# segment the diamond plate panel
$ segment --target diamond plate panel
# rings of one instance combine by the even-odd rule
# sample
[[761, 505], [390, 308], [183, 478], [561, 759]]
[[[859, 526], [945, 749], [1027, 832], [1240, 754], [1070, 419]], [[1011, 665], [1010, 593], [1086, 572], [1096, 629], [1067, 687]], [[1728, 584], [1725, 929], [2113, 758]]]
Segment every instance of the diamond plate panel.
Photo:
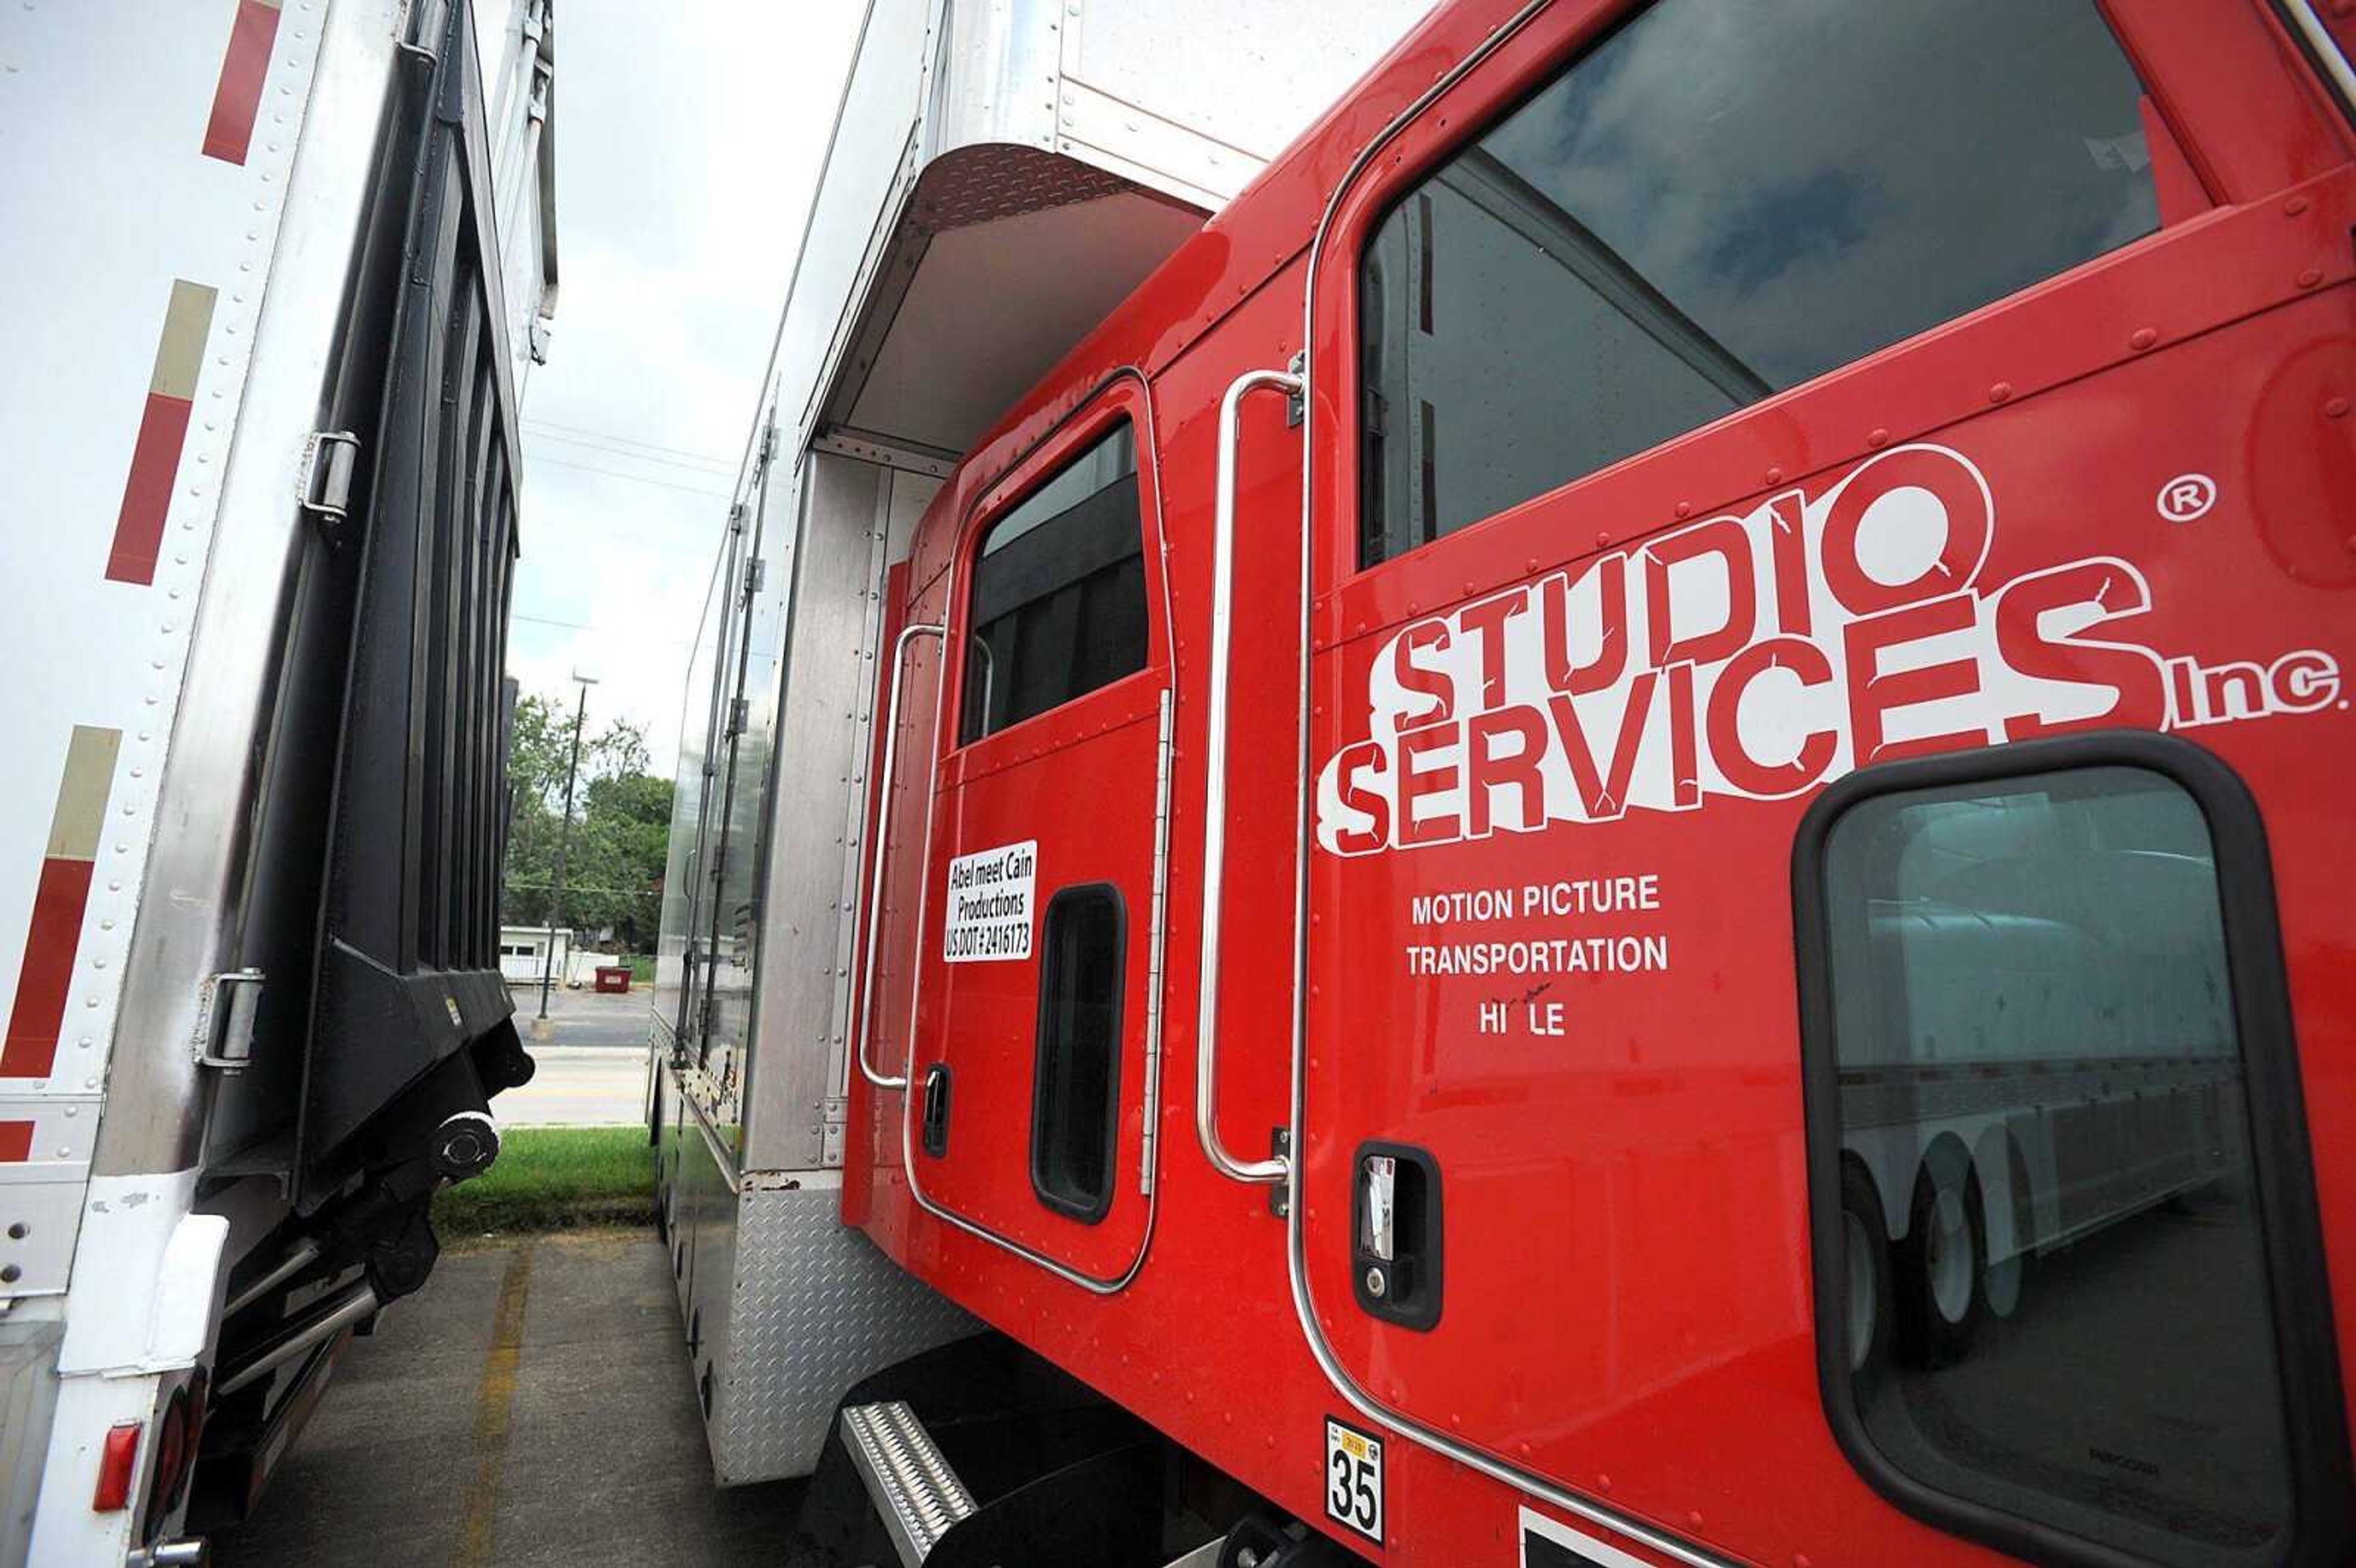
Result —
[[915, 195], [914, 217], [916, 226], [927, 235], [1026, 213], [1097, 199], [1133, 188], [1125, 178], [1039, 148], [994, 144], [977, 150], [981, 155], [946, 155], [926, 166]]
[[834, 1408], [854, 1382], [901, 1360], [980, 1329], [982, 1324], [891, 1262], [862, 1232], [841, 1223], [839, 1179], [815, 1174], [799, 1189], [749, 1188], [741, 1194], [735, 1250], [734, 1289], [723, 1363], [716, 1365], [709, 1435], [719, 1482], [729, 1485], [811, 1474], [828, 1439]]

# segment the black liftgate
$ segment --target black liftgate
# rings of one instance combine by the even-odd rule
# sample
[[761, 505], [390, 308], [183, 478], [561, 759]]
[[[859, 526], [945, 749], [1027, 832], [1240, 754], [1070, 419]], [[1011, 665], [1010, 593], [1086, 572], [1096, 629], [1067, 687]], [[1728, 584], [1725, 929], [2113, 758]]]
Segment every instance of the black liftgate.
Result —
[[498, 966], [500, 882], [510, 798], [506, 755], [514, 690], [502, 673], [517, 539], [516, 405], [500, 285], [483, 91], [466, 0], [416, 0], [396, 62], [336, 346], [328, 362], [300, 522], [291, 538], [279, 652], [243, 850], [247, 880], [236, 962], [260, 977], [243, 1066], [220, 1078], [208, 1127], [200, 1193], [274, 1178], [294, 1211], [233, 1268], [190, 1518], [208, 1529], [245, 1513], [277, 1453], [322, 1386], [345, 1336], [425, 1282], [439, 1253], [427, 1216], [435, 1189], [485, 1169], [498, 1150], [487, 1099], [531, 1076]]
[[497, 256], [483, 89], [466, 0], [419, 5], [398, 62], [321, 427], [293, 573], [280, 677], [252, 841], [243, 962], [264, 974], [250, 1069], [225, 1082], [208, 1154], [209, 1172], [269, 1169], [284, 1175], [301, 1214], [344, 1205], [400, 1172], [401, 1209], [423, 1212], [408, 1190], [446, 1161], [444, 1125], [530, 1075], [498, 965], [501, 869], [509, 812], [507, 749], [514, 691], [503, 673], [517, 534], [516, 405]]

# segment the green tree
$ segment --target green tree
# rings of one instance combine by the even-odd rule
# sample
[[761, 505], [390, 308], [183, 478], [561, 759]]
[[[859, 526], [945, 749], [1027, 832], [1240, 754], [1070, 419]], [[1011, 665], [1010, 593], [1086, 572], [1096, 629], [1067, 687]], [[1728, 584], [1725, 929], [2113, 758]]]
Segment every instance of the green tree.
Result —
[[569, 925], [585, 933], [611, 929], [621, 951], [652, 952], [657, 938], [673, 784], [651, 773], [643, 728], [624, 719], [591, 725], [583, 735], [564, 895], [559, 909], [554, 886], [574, 709], [565, 694], [529, 694], [519, 699], [510, 736], [509, 778], [513, 795], [502, 911], [506, 923]]

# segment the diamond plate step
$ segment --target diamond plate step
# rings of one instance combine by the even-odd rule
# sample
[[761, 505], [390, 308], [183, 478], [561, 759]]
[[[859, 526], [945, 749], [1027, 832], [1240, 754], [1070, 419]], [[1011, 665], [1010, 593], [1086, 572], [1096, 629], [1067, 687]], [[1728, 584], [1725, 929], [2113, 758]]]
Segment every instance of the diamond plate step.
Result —
[[905, 1402], [894, 1401], [843, 1408], [841, 1425], [843, 1443], [899, 1553], [904, 1568], [917, 1568], [949, 1528], [977, 1511], [977, 1504]]

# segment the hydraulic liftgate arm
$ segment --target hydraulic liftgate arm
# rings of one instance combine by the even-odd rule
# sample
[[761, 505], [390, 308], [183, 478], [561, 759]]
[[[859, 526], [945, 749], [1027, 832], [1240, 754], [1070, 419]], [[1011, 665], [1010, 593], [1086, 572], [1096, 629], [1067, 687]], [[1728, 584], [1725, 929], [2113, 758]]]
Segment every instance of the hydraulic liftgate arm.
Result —
[[1221, 933], [1218, 919], [1226, 859], [1226, 778], [1237, 468], [1241, 402], [1255, 391], [1299, 395], [1304, 384], [1300, 375], [1259, 368], [1239, 375], [1227, 388], [1220, 403], [1215, 496], [1215, 542], [1207, 728], [1205, 857], [1198, 1000], [1195, 1123], [1198, 1138], [1209, 1163], [1221, 1174], [1242, 1183], [1267, 1184], [1285, 1182], [1290, 1169], [1286, 1157], [1240, 1160], [1223, 1145], [1217, 1125], [1217, 1011]]

